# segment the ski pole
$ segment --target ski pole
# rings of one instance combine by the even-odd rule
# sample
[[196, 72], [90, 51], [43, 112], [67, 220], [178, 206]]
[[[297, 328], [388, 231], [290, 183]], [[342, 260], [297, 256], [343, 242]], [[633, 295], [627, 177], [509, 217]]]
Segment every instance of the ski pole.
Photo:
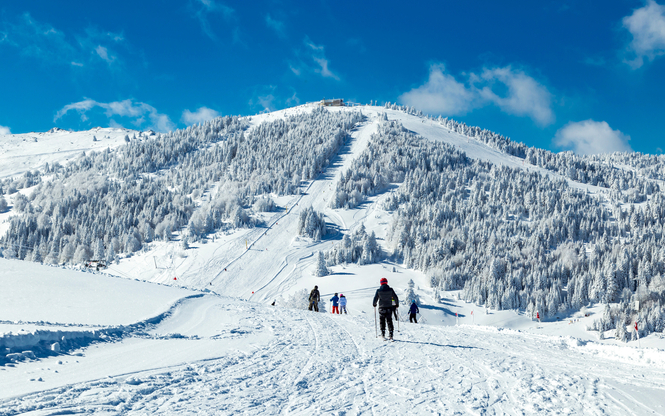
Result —
[[377, 320], [376, 313], [376, 306], [374, 307], [375, 315], [375, 337], [378, 337]]
[[399, 310], [397, 307], [396, 310], [398, 318], [397, 320], [398, 332], [400, 332], [400, 324], [399, 326], [400, 321], [399, 316], [400, 318]]

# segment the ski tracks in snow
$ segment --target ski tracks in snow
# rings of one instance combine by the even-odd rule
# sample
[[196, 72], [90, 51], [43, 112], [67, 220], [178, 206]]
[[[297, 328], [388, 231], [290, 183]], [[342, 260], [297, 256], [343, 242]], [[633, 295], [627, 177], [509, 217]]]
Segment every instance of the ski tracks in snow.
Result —
[[[150, 332], [158, 335], [175, 330], [189, 336], [184, 339], [129, 339], [139, 343], [153, 343], [157, 355], [176, 349], [185, 350], [209, 346], [208, 358], [195, 354], [188, 355], [191, 359], [136, 372], [118, 371], [106, 377], [0, 400], [0, 415], [76, 413], [159, 414], [367, 415], [374, 414], [514, 415], [543, 414], [548, 415], [663, 414], [662, 396], [665, 391], [665, 368], [662, 362], [641, 362], [633, 360], [629, 348], [622, 357], [611, 356], [593, 344], [579, 343], [575, 340], [473, 326], [443, 327], [404, 323], [396, 334], [396, 342], [385, 342], [374, 337], [373, 319], [365, 314], [337, 315], [279, 308], [214, 296], [207, 296], [184, 301], [178, 311], [155, 326]], [[105, 344], [98, 350], [114, 348], [114, 344]], [[92, 357], [95, 349], [85, 352]]]

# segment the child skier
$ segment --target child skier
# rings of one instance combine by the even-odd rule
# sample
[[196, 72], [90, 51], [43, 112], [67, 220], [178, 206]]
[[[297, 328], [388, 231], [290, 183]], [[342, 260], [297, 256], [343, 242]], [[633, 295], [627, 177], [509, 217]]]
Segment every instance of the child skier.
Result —
[[340, 294], [339, 304], [340, 306], [340, 313], [342, 312], [345, 314], [347, 314], [346, 303], [347, 305], [347, 298], [342, 294]]
[[339, 314], [339, 305], [338, 307], [339, 298], [337, 293], [335, 293], [335, 294], [330, 300], [332, 303], [332, 312], [330, 313], [335, 313]]

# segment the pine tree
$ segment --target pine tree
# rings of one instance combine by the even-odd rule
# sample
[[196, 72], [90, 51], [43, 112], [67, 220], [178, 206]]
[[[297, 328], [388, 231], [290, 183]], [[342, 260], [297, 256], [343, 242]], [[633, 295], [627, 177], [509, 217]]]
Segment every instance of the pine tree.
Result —
[[314, 274], [315, 276], [320, 277], [326, 276], [330, 274], [330, 273], [326, 266], [326, 263], [324, 255], [322, 251], [319, 251], [317, 255], [317, 265]]
[[414, 287], [415, 285], [412, 279], [410, 279], [407, 284], [408, 285], [406, 290], [405, 290], [403, 303], [406, 307], [410, 307], [411, 303], [415, 300], [418, 305], [420, 302], [418, 295], [414, 292]]

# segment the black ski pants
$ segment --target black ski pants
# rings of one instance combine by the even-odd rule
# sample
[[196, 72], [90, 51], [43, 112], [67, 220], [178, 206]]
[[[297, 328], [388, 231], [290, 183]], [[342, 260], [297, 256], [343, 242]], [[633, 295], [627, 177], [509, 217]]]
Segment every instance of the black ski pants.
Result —
[[410, 322], [415, 323], [417, 323], [416, 313], [411, 313], [410, 316]]
[[387, 321], [388, 330], [389, 332], [389, 336], [392, 337], [394, 328], [392, 318], [393, 308], [379, 308], [380, 323], [380, 327], [382, 335], [385, 336], [386, 322]]

